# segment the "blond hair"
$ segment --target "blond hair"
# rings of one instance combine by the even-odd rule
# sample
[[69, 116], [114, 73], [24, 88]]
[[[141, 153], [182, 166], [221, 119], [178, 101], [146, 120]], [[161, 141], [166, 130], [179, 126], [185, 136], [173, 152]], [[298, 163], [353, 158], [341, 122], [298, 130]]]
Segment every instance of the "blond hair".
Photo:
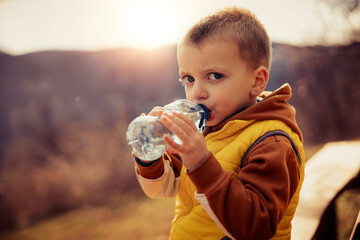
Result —
[[238, 7], [229, 7], [218, 11], [202, 19], [186, 32], [185, 39], [196, 45], [209, 38], [213, 38], [221, 40], [228, 40], [234, 42], [239, 49], [240, 57], [247, 62], [250, 68], [255, 69], [260, 66], [266, 66], [269, 70], [271, 63], [271, 44], [270, 39], [264, 27], [254, 14], [252, 14], [249, 10]]

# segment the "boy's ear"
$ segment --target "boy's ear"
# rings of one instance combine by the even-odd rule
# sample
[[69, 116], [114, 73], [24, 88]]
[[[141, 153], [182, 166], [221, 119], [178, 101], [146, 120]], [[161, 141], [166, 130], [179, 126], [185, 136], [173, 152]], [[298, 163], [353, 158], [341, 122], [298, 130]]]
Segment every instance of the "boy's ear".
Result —
[[268, 81], [269, 76], [269, 72], [267, 68], [263, 66], [259, 66], [254, 72], [253, 84], [250, 92], [251, 96], [256, 97], [262, 93], [264, 91]]

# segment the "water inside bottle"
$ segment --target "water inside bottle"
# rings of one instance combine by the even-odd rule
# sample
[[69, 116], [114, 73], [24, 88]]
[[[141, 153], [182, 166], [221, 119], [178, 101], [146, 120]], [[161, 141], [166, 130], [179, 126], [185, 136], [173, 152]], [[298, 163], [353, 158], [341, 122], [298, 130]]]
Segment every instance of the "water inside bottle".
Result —
[[160, 158], [165, 151], [167, 147], [163, 137], [165, 133], [170, 133], [161, 123], [156, 120], [159, 118], [155, 117], [147, 116], [148, 120], [144, 120], [144, 117], [138, 118], [133, 121], [129, 126], [127, 134], [128, 143], [130, 147], [136, 156], [142, 160], [147, 161], [152, 161]]
[[[177, 144], [181, 144], [181, 140], [162, 125], [159, 121], [160, 117], [152, 116], [140, 116], [132, 121], [129, 126], [126, 137], [127, 137], [128, 144], [131, 149], [138, 158], [145, 161], [152, 161], [160, 158], [167, 148], [167, 146], [163, 138], [165, 133], [169, 134]], [[180, 99], [163, 107], [164, 112], [173, 112], [175, 111], [183, 113], [193, 120], [200, 133], [203, 133], [206, 121], [209, 115], [209, 111], [206, 107], [184, 99]]]

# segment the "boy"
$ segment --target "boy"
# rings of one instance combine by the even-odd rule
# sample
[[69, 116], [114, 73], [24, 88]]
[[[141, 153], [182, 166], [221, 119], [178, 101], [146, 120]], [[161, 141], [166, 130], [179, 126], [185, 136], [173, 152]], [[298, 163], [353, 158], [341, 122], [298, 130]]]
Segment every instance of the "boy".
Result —
[[268, 81], [271, 55], [271, 47], [269, 38], [262, 24], [248, 10], [232, 7], [220, 11], [203, 19], [189, 30], [178, 46], [178, 60], [180, 80], [184, 86], [187, 99], [206, 106], [211, 111], [204, 134], [200, 134], [192, 121], [180, 113], [163, 113], [161, 108], [155, 107], [149, 114], [154, 115], [161, 115], [161, 122], [181, 139], [182, 144], [178, 145], [167, 134], [164, 138], [168, 146], [167, 152], [158, 160], [148, 163], [136, 158], [136, 170], [138, 179], [145, 193], [150, 197], [159, 198], [176, 196], [175, 213], [169, 239], [291, 239], [291, 220], [295, 211], [304, 174], [304, 153], [302, 143], [302, 136], [295, 119], [295, 110], [285, 102], [291, 95], [290, 85], [285, 85], [273, 93], [263, 92]]

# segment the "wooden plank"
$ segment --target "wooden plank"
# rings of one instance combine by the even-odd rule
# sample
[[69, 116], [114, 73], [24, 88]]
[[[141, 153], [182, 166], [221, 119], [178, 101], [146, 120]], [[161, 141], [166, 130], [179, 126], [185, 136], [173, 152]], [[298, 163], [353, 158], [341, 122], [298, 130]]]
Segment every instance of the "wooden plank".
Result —
[[308, 240], [312, 238], [315, 233], [322, 215], [329, 203], [344, 186], [353, 178], [357, 175], [360, 170], [360, 141], [351, 141], [347, 142], [334, 142], [328, 143], [311, 158], [306, 162], [305, 169], [305, 177], [300, 194], [300, 199], [292, 224], [292, 240]]
[[360, 211], [359, 211], [356, 221], [354, 225], [354, 227], [351, 235], [350, 240], [356, 240], [360, 239]]

